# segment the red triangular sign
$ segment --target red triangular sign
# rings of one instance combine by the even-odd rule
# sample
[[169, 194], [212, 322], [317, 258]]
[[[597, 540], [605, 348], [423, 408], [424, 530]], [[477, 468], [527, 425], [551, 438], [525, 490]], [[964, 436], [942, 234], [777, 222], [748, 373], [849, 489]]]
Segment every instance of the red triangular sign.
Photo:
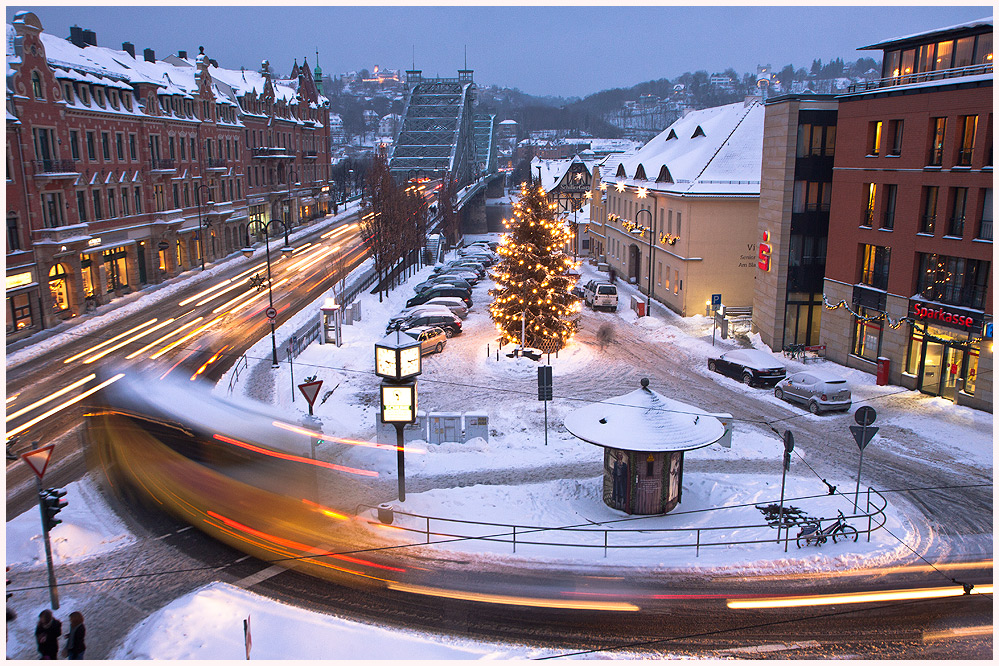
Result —
[[49, 445], [44, 447], [23, 453], [20, 456], [32, 469], [38, 478], [42, 480], [51, 456], [54, 445]]
[[300, 390], [308, 402], [310, 406], [313, 406], [323, 382], [319, 379], [318, 381], [305, 383], [299, 385]]

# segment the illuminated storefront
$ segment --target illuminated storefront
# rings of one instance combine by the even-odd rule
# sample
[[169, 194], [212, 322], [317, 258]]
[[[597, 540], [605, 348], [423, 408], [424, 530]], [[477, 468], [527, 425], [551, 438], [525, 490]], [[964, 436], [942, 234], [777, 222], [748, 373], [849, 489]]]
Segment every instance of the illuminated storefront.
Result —
[[911, 326], [905, 372], [916, 378], [916, 388], [925, 394], [941, 396], [954, 401], [958, 390], [974, 396], [977, 383], [979, 355], [982, 343], [984, 324], [982, 312], [920, 301], [909, 300], [909, 318], [916, 321]]

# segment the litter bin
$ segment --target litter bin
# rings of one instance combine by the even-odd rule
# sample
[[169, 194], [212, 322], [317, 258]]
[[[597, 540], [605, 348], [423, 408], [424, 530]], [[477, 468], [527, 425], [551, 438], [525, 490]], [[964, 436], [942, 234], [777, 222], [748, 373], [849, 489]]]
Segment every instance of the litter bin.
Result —
[[885, 357], [877, 357], [877, 366], [876, 381], [877, 385], [882, 386], [889, 384], [890, 359]]

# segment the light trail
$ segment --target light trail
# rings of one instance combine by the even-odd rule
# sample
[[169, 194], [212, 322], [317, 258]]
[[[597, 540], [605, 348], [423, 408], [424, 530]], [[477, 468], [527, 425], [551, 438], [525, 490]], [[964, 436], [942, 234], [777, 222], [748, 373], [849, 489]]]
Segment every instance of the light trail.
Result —
[[235, 282], [225, 289], [214, 295], [201, 300], [196, 303], [197, 306], [201, 306], [228, 292], [241, 286], [249, 282], [251, 278], [247, 277], [242, 280]]
[[558, 599], [548, 599], [528, 597], [521, 597], [440, 589], [394, 582], [390, 582], [387, 587], [393, 590], [429, 596], [481, 602], [506, 605], [579, 610], [620, 611], [632, 612], [639, 611], [639, 607], [634, 604], [623, 602], [577, 601]]
[[923, 641], [925, 642], [937, 640], [963, 638], [975, 636], [992, 635], [994, 630], [992, 625], [977, 626], [959, 627], [934, 631], [924, 631], [923, 636]]
[[[258, 294], [243, 303], [237, 305], [227, 312], [234, 314], [246, 309], [248, 306], [259, 298], [261, 298], [268, 293], [264, 291], [260, 291]], [[289, 278], [284, 278], [273, 285], [272, 290], [277, 288], [291, 279]], [[283, 308], [277, 308], [280, 312]]]
[[[950, 587], [846, 593], [840, 594], [761, 598], [753, 599], [730, 599], [726, 605], [733, 609], [784, 608], [847, 604], [867, 603], [929, 599], [964, 596], [965, 590], [960, 586], [948, 586]], [[973, 587], [970, 594], [992, 594], [993, 590], [992, 584]]]
[[10, 421], [57, 398], [74, 389], [88, 382], [96, 377], [96, 374], [91, 374], [86, 377], [55, 392], [46, 397], [31, 404], [12, 414], [6, 416], [6, 421]]
[[199, 316], [190, 322], [155, 340], [138, 350], [126, 356], [126, 360], [130, 360], [142, 353], [166, 340], [172, 336], [178, 334], [196, 324], [204, 318], [203, 316]]
[[341, 246], [337, 245], [324, 251], [310, 261], [299, 268], [298, 267], [298, 272], [302, 272], [314, 265], [323, 259], [333, 254]]
[[168, 351], [192, 338], [222, 320], [223, 317], [218, 317], [203, 326], [170, 344], [159, 351], [150, 356], [151, 361], [158, 358]]
[[[384, 444], [373, 442], [333, 437], [318, 431], [309, 430], [305, 428], [273, 420], [272, 425], [285, 430], [327, 441], [392, 451], [398, 451], [399, 447], [395, 445]], [[404, 446], [405, 452], [416, 453], [426, 453], [426, 450], [415, 447], [408, 446]]]
[[314, 244], [310, 242], [299, 247], [294, 249], [291, 256], [294, 256], [304, 251], [308, 248]]
[[230, 346], [231, 345], [227, 345], [212, 356], [201, 366], [197, 369], [195, 373], [191, 376], [190, 380], [195, 381], [197, 377], [204, 373], [208, 366], [217, 361]]
[[102, 343], [68, 358], [64, 360], [64, 364], [67, 364], [89, 354], [110, 344], [124, 337], [153, 324], [159, 319], [154, 318], [153, 319], [140, 325], [126, 331]]
[[316, 466], [363, 476], [375, 477], [379, 476], [378, 472], [369, 470], [364, 470], [353, 468], [343, 466], [268, 449], [241, 441], [216, 433], [213, 438], [242, 448], [273, 457], [277, 458]]
[[[83, 364], [90, 364], [119, 349], [134, 341], [146, 336], [164, 327], [177, 320], [179, 318], [171, 318], [149, 329], [124, 340], [118, 344], [103, 351], [85, 360]], [[181, 316], [181, 318], [192, 313], [190, 312]]]
[[222, 281], [218, 284], [197, 294], [181, 302], [177, 305], [183, 306], [217, 290], [228, 284], [238, 280], [249, 273], [255, 272], [260, 269], [260, 265], [256, 267], [252, 267], [228, 279]]
[[306, 256], [301, 257], [298, 261], [287, 268], [288, 272], [294, 271], [303, 265], [311, 265], [318, 257], [321, 258], [333, 252], [335, 250], [327, 247], [316, 247], [314, 253], [310, 253]]
[[60, 405], [54, 407], [41, 415], [6, 433], [6, 438], [9, 439], [15, 436], [48, 417], [81, 401], [99, 390], [124, 377], [124, 373], [119, 373], [108, 380]]

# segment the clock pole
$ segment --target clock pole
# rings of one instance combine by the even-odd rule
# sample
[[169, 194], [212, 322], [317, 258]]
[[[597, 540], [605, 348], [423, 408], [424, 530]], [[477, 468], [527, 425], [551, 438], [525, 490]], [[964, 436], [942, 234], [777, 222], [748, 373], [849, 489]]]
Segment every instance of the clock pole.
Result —
[[406, 498], [405, 491], [405, 470], [404, 447], [404, 430], [405, 424], [401, 422], [394, 423], [397, 437], [397, 456], [398, 478], [398, 493], [400, 502], [404, 502]]

